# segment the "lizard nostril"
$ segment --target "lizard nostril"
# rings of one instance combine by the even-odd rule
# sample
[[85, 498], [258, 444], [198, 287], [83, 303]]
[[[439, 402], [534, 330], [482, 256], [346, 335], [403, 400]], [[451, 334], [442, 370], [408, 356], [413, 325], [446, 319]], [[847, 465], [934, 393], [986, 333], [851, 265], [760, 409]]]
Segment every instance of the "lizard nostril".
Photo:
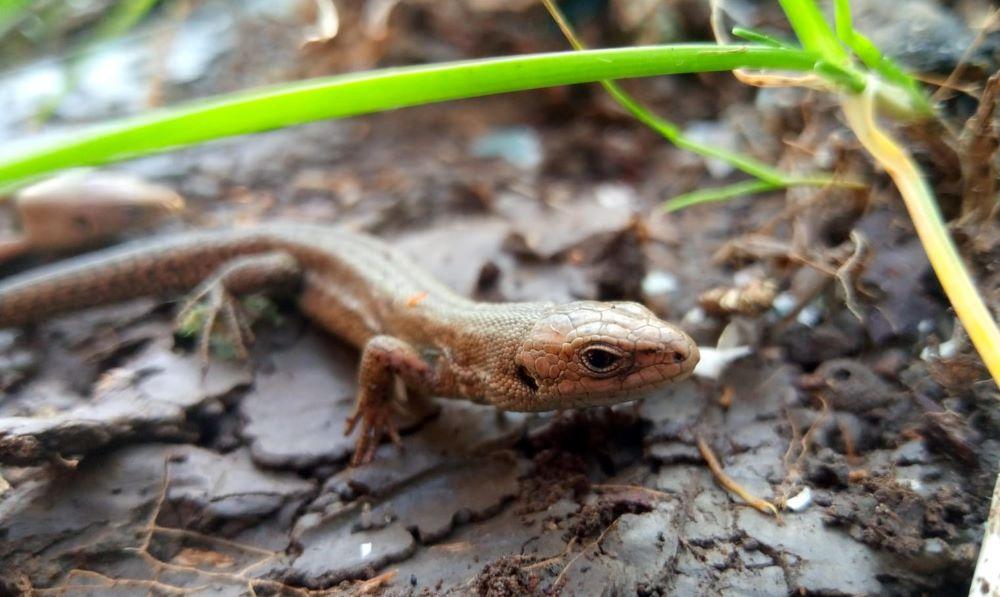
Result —
[[522, 365], [517, 367], [516, 374], [520, 381], [533, 392], [538, 391], [538, 383], [530, 374], [525, 367]]
[[683, 352], [679, 351], [673, 351], [672, 356], [674, 363], [681, 363], [685, 361], [687, 357]]

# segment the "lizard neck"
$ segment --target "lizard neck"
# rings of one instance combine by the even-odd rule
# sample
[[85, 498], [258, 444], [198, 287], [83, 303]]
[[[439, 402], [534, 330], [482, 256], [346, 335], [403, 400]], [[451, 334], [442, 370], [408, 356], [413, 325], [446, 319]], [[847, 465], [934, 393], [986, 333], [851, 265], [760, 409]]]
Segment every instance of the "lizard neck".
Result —
[[441, 357], [442, 372], [446, 394], [495, 405], [514, 400], [522, 401], [530, 399], [533, 390], [517, 372], [516, 356], [527, 335], [541, 317], [553, 307], [551, 303], [471, 303], [459, 313], [452, 311], [450, 317], [454, 324], [432, 341]]

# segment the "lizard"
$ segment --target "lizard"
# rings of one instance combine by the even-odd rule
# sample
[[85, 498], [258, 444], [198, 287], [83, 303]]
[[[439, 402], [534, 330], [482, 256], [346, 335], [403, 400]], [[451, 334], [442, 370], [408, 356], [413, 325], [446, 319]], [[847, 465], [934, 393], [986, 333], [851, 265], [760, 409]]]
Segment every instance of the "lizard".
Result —
[[198, 231], [147, 239], [73, 258], [0, 280], [0, 328], [29, 325], [60, 313], [142, 297], [191, 292], [177, 315], [177, 323], [186, 320], [199, 306], [205, 315], [200, 323], [199, 352], [208, 359], [208, 336], [219, 326], [242, 346], [253, 337], [237, 298], [246, 293], [292, 291], [298, 310], [330, 333], [361, 350], [355, 408], [346, 425], [347, 435], [361, 427], [351, 465], [370, 463], [380, 442], [387, 437], [397, 444], [402, 440], [390, 415], [407, 397], [397, 392], [397, 380], [414, 396], [433, 396], [465, 399], [509, 411], [544, 411], [618, 404], [647, 396], [659, 388], [690, 375], [699, 359], [699, 348], [687, 334], [638, 303], [622, 301], [520, 302], [477, 302], [450, 289], [398, 251], [374, 237], [325, 225], [278, 222], [243, 228]]

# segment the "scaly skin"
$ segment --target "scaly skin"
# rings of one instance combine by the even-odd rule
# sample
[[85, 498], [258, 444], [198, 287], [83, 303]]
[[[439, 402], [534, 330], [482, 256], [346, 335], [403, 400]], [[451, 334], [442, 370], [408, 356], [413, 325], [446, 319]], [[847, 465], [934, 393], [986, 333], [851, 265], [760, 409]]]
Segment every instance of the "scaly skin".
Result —
[[199, 287], [195, 300], [207, 301], [211, 314], [204, 338], [218, 317], [237, 334], [244, 328], [231, 296], [281, 286], [295, 290], [300, 309], [328, 331], [362, 349], [357, 410], [348, 422], [348, 433], [360, 422], [362, 429], [353, 463], [368, 462], [383, 434], [399, 439], [390, 418], [395, 377], [417, 394], [462, 398], [512, 411], [539, 411], [614, 404], [640, 398], [667, 384], [688, 376], [698, 361], [699, 351], [690, 337], [637, 303], [581, 301], [566, 303], [478, 303], [454, 293], [414, 265], [409, 259], [370, 237], [328, 227], [299, 224], [276, 224], [252, 228], [187, 234], [156, 241], [146, 241], [77, 258], [0, 281], [0, 327], [21, 326], [58, 313], [149, 295], [165, 295]]

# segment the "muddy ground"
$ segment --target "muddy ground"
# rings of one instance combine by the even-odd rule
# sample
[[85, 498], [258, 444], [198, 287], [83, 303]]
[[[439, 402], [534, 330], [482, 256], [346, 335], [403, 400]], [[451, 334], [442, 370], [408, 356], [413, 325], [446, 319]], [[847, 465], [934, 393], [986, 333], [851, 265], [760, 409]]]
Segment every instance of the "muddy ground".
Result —
[[[215, 360], [203, 382], [197, 357], [171, 339], [171, 305], [148, 299], [80, 313], [28, 329], [0, 331], [0, 472], [9, 486], [0, 498], [0, 594], [296, 594], [312, 588], [347, 594], [418, 595], [459, 594], [966, 594], [1000, 458], [1000, 406], [997, 389], [956, 325], [897, 194], [883, 173], [875, 171], [824, 96], [795, 90], [754, 90], [723, 74], [631, 81], [627, 86], [649, 106], [709, 140], [792, 170], [825, 169], [863, 178], [870, 186], [857, 191], [800, 189], [664, 214], [655, 210], [662, 200], [693, 189], [740, 179], [728, 167], [676, 150], [622, 113], [596, 86], [555, 89], [426, 107], [233, 139], [115, 166], [174, 187], [189, 200], [190, 211], [163, 231], [284, 219], [344, 224], [376, 234], [404, 250], [461, 293], [489, 300], [633, 299], [682, 324], [704, 347], [750, 345], [754, 350], [713, 379], [692, 379], [637, 404], [584, 412], [526, 415], [444, 400], [437, 415], [409, 427], [404, 449], [383, 445], [369, 466], [345, 467], [353, 442], [342, 433], [355, 391], [356, 354], [287, 308], [260, 327], [250, 364]], [[367, 13], [341, 7], [341, 32], [330, 42], [300, 47], [311, 21], [309, 8], [191, 3], [188, 11], [162, 9], [152, 24], [81, 66], [85, 83], [65, 96], [44, 127], [58, 129], [167, 103], [277, 81], [385, 65], [562, 49], [563, 42], [538, 6], [471, 1], [464, 3], [401, 2], [382, 24], [371, 1]], [[976, 108], [975, 96], [997, 64], [997, 34], [986, 35], [966, 54], [985, 3], [911, 2], [906, 21], [873, 12], [860, 21], [907, 63], [940, 81], [963, 60], [962, 92], [945, 102], [946, 121], [959, 129]], [[700, 2], [567, 4], [592, 44], [617, 45], [706, 38], [708, 15]], [[964, 153], [927, 128], [906, 131], [950, 218], [961, 214]], [[995, 214], [976, 223], [955, 223], [956, 236], [990, 306], [1000, 307], [1000, 238]], [[38, 64], [11, 71], [0, 81], [3, 137], [12, 142], [33, 133]], [[760, 497], [797, 506], [775, 518], [752, 509], [716, 483], [695, 445], [698, 435], [713, 447], [727, 473]], [[776, 288], [777, 296], [743, 314], [722, 313], [704, 292], [755, 285]], [[770, 26], [781, 22], [774, 6], [746, 3], [743, 19]], [[46, 260], [39, 256], [6, 267], [5, 273]], [[995, 154], [981, 164], [995, 180]]]

